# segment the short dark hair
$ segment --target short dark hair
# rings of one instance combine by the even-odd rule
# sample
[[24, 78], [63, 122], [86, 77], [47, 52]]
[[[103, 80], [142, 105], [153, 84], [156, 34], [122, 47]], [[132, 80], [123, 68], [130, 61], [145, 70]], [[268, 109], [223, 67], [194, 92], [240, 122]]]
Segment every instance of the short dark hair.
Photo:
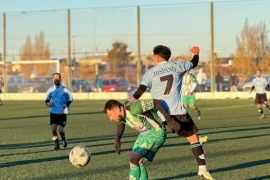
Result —
[[54, 78], [54, 75], [58, 75], [60, 78], [61, 80], [61, 74], [59, 73], [54, 73], [53, 76]]
[[159, 46], [155, 46], [153, 50], [154, 55], [158, 55], [165, 59], [167, 61], [169, 60], [171, 56], [171, 52], [170, 48], [167, 47], [163, 45], [157, 45]]
[[119, 101], [115, 100], [111, 99], [113, 100], [108, 100], [105, 105], [103, 112], [104, 113], [106, 114], [108, 109], [109, 110], [110, 110], [116, 107], [120, 107], [123, 106]]

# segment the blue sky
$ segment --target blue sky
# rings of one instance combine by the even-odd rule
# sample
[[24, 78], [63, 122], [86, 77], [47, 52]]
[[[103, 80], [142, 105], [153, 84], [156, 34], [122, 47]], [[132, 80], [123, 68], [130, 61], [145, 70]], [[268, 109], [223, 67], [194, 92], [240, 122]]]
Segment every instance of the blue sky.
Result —
[[[26, 11], [39, 10], [64, 9], [69, 8], [75, 8], [96, 7], [104, 7], [125, 6], [149, 5], [156, 4], [165, 4], [186, 3], [208, 2], [209, 2], [211, 1], [201, 0], [1, 0], [0, 3], [0, 11], [3, 12]], [[212, 0], [211, 2], [221, 2], [225, 0], [223, 0]]]
[[[187, 53], [190, 46], [195, 45], [200, 46], [202, 59], [205, 60], [209, 57], [210, 47], [210, 26], [209, 9], [210, 1], [204, 0], [114, 0], [0, 0], [0, 13], [6, 12], [7, 20], [7, 53], [16, 59], [24, 42], [27, 35], [30, 35], [33, 43], [35, 37], [40, 31], [44, 31], [45, 35], [45, 39], [50, 45], [53, 58], [54, 57], [64, 56], [67, 51], [66, 9], [71, 9], [72, 25], [72, 47], [77, 57], [86, 54], [95, 52], [102, 53], [111, 48], [111, 44], [116, 40], [127, 43], [130, 51], [137, 51], [137, 41], [136, 6], [141, 6], [141, 53], [146, 54], [152, 50], [153, 46], [160, 44], [168, 45], [172, 50], [174, 56]], [[214, 4], [214, 14], [215, 52], [220, 56], [229, 56], [235, 52], [236, 38], [242, 30], [246, 19], [248, 19], [250, 25], [257, 25], [261, 22], [265, 22], [268, 32], [270, 31], [270, 15], [269, 10], [270, 4], [270, 0], [233, 0], [229, 1], [221, 0], [213, 0]], [[0, 18], [0, 25], [2, 24], [2, 18]], [[2, 34], [2, 28], [0, 27], [0, 34]], [[113, 7], [124, 7], [115, 9]], [[0, 36], [0, 42], [2, 41], [2, 36]], [[0, 48], [2, 49], [2, 43], [0, 43]], [[82, 10], [90, 8], [89, 10]]]

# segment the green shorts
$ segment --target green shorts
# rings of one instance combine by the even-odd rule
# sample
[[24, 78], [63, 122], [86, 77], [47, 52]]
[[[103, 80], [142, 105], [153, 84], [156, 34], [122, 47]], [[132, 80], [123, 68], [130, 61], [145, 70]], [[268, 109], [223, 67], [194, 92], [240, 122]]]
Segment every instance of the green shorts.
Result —
[[156, 131], [150, 131], [146, 134], [139, 134], [135, 143], [133, 147], [133, 151], [136, 152], [145, 158], [150, 162], [152, 162], [157, 152], [161, 147], [164, 143], [167, 136], [167, 133], [165, 129], [160, 129]]
[[195, 95], [189, 95], [191, 96], [184, 95], [182, 99], [184, 105], [185, 104], [186, 104], [191, 107], [195, 105]]

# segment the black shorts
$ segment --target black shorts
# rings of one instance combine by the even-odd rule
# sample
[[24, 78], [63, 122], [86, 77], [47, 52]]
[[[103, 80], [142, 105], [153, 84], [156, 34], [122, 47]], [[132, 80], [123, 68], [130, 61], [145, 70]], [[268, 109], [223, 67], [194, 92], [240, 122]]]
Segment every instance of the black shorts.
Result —
[[267, 104], [267, 97], [266, 93], [262, 94], [256, 94], [255, 98], [255, 102], [253, 103], [258, 104]]
[[64, 127], [66, 126], [67, 120], [67, 115], [65, 114], [56, 114], [50, 113], [50, 125], [52, 124], [56, 124], [61, 126]]
[[193, 135], [197, 133], [198, 131], [198, 129], [195, 124], [190, 115], [188, 113], [184, 115], [172, 115], [172, 116], [181, 126], [180, 131], [178, 132], [176, 132], [179, 136], [188, 137]]

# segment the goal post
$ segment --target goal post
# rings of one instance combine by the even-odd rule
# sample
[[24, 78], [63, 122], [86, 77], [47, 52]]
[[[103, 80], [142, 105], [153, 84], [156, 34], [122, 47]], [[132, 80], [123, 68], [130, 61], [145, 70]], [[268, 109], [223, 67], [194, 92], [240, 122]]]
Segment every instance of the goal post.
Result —
[[59, 72], [60, 72], [60, 64], [59, 60], [30, 60], [32, 61], [26, 60], [28, 61], [11, 61], [10, 64], [20, 64], [18, 65], [23, 64], [42, 64], [55, 63], [56, 65], [56, 71]]
[[[10, 61], [8, 62], [0, 61], [0, 77], [1, 77], [4, 84], [3, 88], [4, 92], [8, 92], [5, 85], [7, 85], [8, 81], [8, 76], [14, 74], [18, 74], [22, 75], [26, 78], [30, 78], [44, 75], [47, 76], [52, 74], [50, 73], [56, 72], [60, 73], [60, 60], [21, 60], [17, 61]], [[33, 77], [32, 75], [33, 72]]]

